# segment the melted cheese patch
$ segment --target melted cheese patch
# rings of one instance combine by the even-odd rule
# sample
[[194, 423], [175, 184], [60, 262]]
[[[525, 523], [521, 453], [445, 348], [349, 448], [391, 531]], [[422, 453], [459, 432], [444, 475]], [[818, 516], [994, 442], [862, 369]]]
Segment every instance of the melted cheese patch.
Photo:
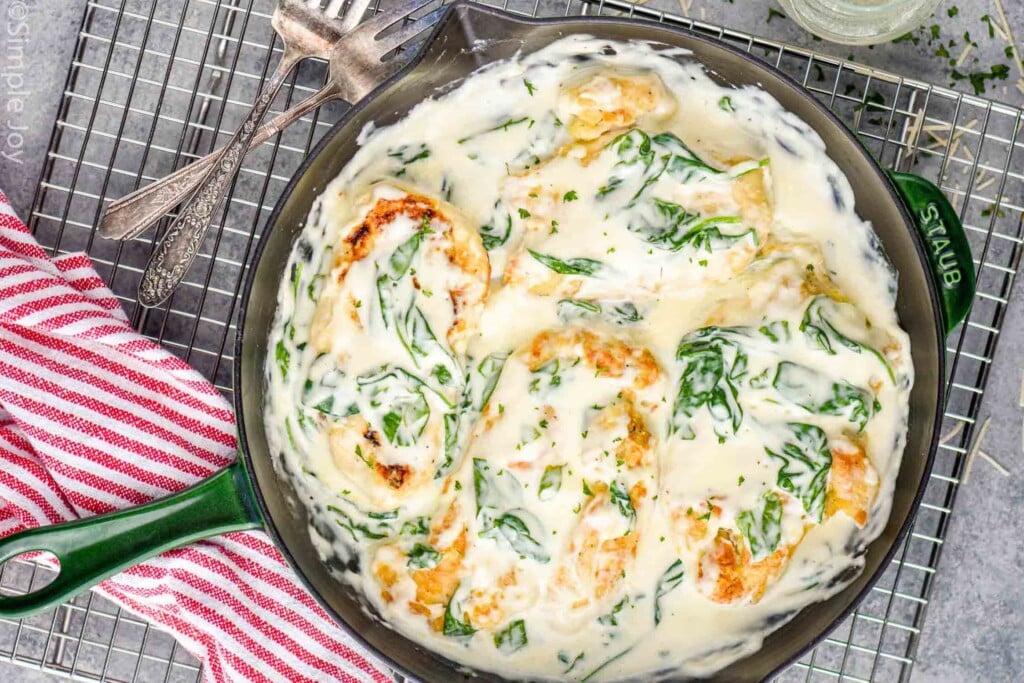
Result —
[[895, 282], [870, 228], [856, 216], [849, 187], [814, 132], [758, 89], [724, 89], [681, 52], [575, 36], [472, 76], [448, 95], [422, 103], [397, 124], [367, 135], [362, 148], [320, 199], [293, 254], [270, 344], [267, 437], [311, 512], [313, 542], [366, 596], [370, 609], [410, 637], [456, 661], [516, 678], [610, 680], [657, 671], [705, 675], [758, 648], [765, 635], [802, 607], [840, 591], [860, 567], [860, 550], [884, 528], [903, 444], [913, 375], [908, 342], [894, 315]]

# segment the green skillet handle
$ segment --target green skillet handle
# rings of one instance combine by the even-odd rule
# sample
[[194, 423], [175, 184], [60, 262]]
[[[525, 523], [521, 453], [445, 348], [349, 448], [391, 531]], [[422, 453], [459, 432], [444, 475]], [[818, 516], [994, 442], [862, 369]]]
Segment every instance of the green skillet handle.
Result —
[[0, 564], [24, 553], [35, 551], [48, 551], [58, 558], [61, 567], [56, 579], [40, 589], [22, 596], [0, 596], [0, 618], [20, 618], [54, 607], [116, 573], [170, 549], [224, 533], [262, 527], [262, 520], [248, 474], [239, 460], [191, 488], [142, 506], [70, 522], [22, 531], [0, 540]]
[[975, 292], [975, 272], [970, 248], [963, 226], [953, 208], [937, 186], [920, 176], [899, 172], [888, 172], [908, 208], [925, 245], [932, 276], [940, 298], [940, 307], [946, 332], [950, 333], [966, 316], [971, 306]]

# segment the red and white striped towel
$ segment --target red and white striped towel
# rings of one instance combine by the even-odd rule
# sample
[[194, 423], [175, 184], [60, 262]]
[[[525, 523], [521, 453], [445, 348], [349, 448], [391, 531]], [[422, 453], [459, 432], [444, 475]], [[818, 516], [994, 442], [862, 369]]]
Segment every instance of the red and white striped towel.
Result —
[[[22, 529], [85, 517], [139, 504], [185, 488], [229, 463], [235, 456], [235, 431], [233, 413], [216, 389], [181, 360], [136, 333], [84, 253], [49, 259], [11, 209], [7, 198], [0, 191], [0, 537]], [[269, 539], [261, 532], [230, 534], [166, 553], [103, 582], [99, 591], [129, 610], [170, 630], [186, 648], [203, 660], [207, 681], [389, 681], [387, 670], [346, 636], [302, 587]]]

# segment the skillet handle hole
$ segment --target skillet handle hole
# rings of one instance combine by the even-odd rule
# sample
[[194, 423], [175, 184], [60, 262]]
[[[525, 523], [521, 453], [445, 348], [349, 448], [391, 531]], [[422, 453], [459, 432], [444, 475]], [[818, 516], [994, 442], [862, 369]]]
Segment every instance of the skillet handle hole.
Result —
[[41, 550], [29, 550], [11, 557], [0, 563], [0, 575], [2, 579], [0, 583], [0, 592], [6, 595], [28, 595], [44, 589], [55, 581], [60, 573], [60, 562], [58, 557], [49, 551]]

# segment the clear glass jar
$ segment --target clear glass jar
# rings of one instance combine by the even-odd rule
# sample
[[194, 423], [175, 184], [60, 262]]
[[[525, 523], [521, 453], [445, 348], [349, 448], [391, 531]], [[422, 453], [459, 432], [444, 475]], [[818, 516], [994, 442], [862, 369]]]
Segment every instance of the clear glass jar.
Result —
[[812, 33], [830, 41], [847, 44], [874, 44], [895, 38], [915, 28], [935, 11], [941, 0], [778, 0], [789, 17]]

